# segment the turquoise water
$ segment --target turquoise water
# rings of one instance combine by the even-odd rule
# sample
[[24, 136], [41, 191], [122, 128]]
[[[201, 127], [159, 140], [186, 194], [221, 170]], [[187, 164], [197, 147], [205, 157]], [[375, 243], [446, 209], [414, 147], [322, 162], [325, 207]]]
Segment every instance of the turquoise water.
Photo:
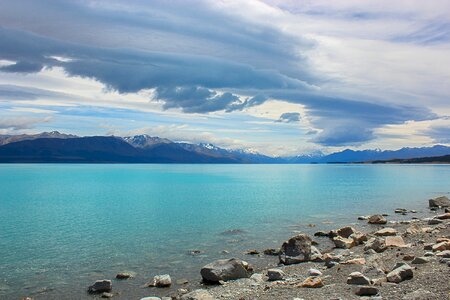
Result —
[[[36, 164], [32, 165], [0, 165], [0, 299], [17, 299], [21, 296], [32, 295], [37, 299], [83, 299], [92, 297], [85, 294], [86, 287], [95, 279], [112, 278], [117, 272], [126, 270], [137, 272], [136, 278], [125, 282], [114, 282], [114, 290], [123, 292], [117, 299], [135, 299], [164, 292], [140, 287], [154, 275], [169, 273], [174, 279], [187, 277], [199, 282], [199, 267], [213, 259], [236, 256], [257, 260], [243, 255], [245, 249], [277, 247], [297, 230], [311, 230], [306, 224], [317, 224], [316, 230], [356, 221], [355, 216], [373, 213], [390, 212], [397, 206], [425, 211], [428, 198], [440, 195], [448, 195], [450, 191], [450, 166], [442, 165], [112, 165]], [[237, 228], [242, 233], [233, 235], [223, 232]], [[200, 255], [192, 256], [188, 252], [195, 249], [203, 251]]]

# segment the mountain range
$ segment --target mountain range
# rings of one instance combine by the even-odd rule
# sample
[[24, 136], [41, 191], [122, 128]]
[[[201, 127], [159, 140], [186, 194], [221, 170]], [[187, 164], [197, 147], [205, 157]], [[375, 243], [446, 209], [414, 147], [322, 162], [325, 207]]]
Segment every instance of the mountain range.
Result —
[[316, 163], [350, 163], [413, 158], [442, 156], [450, 154], [450, 146], [436, 145], [431, 147], [409, 148], [404, 148], [397, 150], [346, 150], [326, 155], [320, 152], [307, 155], [301, 155], [289, 157], [272, 157], [250, 151], [224, 149], [208, 143], [195, 144], [172, 141], [164, 138], [145, 135], [140, 135], [124, 137], [110, 136], [101, 136], [81, 137], [74, 135], [61, 133], [54, 131], [30, 135], [0, 135], [0, 162], [9, 163], [36, 163], [41, 162], [56, 163], [60, 162], [75, 163], [289, 163], [293, 164]]

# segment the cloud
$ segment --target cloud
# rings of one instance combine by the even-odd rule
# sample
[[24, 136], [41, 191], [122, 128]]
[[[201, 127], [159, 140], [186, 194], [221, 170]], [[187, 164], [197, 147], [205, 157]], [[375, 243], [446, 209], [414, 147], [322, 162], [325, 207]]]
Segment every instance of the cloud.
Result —
[[429, 136], [429, 137], [433, 139], [433, 142], [438, 143], [450, 144], [450, 126], [435, 126], [430, 128], [430, 129], [425, 131], [425, 134]]
[[49, 122], [51, 119], [51, 117], [36, 118], [28, 117], [14, 117], [12, 118], [1, 118], [0, 121], [0, 129], [7, 129], [15, 131], [24, 129], [28, 129], [33, 128], [36, 124]]
[[300, 121], [300, 113], [296, 112], [288, 112], [280, 115], [279, 120], [278, 118], [277, 122], [291, 123], [298, 122]]

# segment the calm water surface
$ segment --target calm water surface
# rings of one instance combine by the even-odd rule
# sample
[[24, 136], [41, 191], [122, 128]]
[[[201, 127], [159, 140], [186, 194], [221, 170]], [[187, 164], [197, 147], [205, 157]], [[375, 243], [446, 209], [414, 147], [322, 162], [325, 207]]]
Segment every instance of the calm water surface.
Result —
[[[244, 257], [242, 253], [245, 249], [276, 247], [297, 230], [313, 230], [305, 225], [311, 223], [318, 224], [315, 230], [355, 221], [355, 216], [392, 211], [396, 206], [425, 211], [428, 198], [440, 195], [448, 195], [450, 191], [450, 166], [442, 165], [108, 165], [37, 164], [33, 165], [0, 165], [0, 299], [17, 299], [21, 296], [31, 295], [38, 299], [86, 299], [93, 298], [85, 294], [86, 287], [96, 279], [113, 278], [118, 271], [136, 271], [136, 278], [125, 282], [113, 282], [114, 290], [123, 292], [117, 299], [132, 299], [164, 293], [140, 286], [154, 275], [169, 273], [174, 279], [186, 277], [200, 280], [199, 267], [212, 260], [232, 256]], [[238, 228], [242, 233], [234, 235], [223, 232]], [[196, 248], [204, 253], [194, 256], [188, 253]], [[230, 254], [223, 254], [221, 250], [228, 250]]]

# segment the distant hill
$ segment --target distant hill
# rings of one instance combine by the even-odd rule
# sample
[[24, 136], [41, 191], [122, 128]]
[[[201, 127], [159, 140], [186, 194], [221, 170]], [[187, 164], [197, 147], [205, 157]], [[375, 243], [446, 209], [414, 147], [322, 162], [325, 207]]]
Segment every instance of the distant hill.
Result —
[[438, 164], [443, 163], [441, 164], [446, 164], [450, 163], [450, 155], [444, 155], [446, 156], [428, 157], [413, 158], [407, 159], [395, 159], [391, 160], [373, 161], [370, 163], [378, 164], [387, 163], [391, 163], [396, 164], [394, 163], [403, 164], [419, 164], [423, 163]]
[[271, 163], [294, 164], [325, 163], [342, 163], [377, 162], [393, 160], [402, 160], [422, 157], [426, 158], [450, 155], [450, 147], [439, 145], [430, 147], [412, 148], [404, 148], [397, 150], [363, 150], [357, 151], [348, 149], [327, 155], [320, 152], [290, 157], [272, 157], [243, 149], [233, 150], [221, 148], [207, 143], [194, 144], [181, 142], [175, 142], [168, 139], [146, 135], [140, 135], [124, 137], [106, 136], [82, 137], [53, 131], [30, 135], [6, 135], [0, 136], [0, 162], [7, 163], [32, 162], [105, 163], [250, 163]]
[[410, 148], [406, 147], [398, 150], [352, 150], [348, 149], [327, 155], [305, 156], [300, 156], [289, 159], [291, 163], [349, 163], [364, 162], [380, 160], [405, 159], [423, 157], [427, 157], [442, 156], [450, 154], [450, 147], [439, 145], [434, 145], [436, 146], [428, 147]]

